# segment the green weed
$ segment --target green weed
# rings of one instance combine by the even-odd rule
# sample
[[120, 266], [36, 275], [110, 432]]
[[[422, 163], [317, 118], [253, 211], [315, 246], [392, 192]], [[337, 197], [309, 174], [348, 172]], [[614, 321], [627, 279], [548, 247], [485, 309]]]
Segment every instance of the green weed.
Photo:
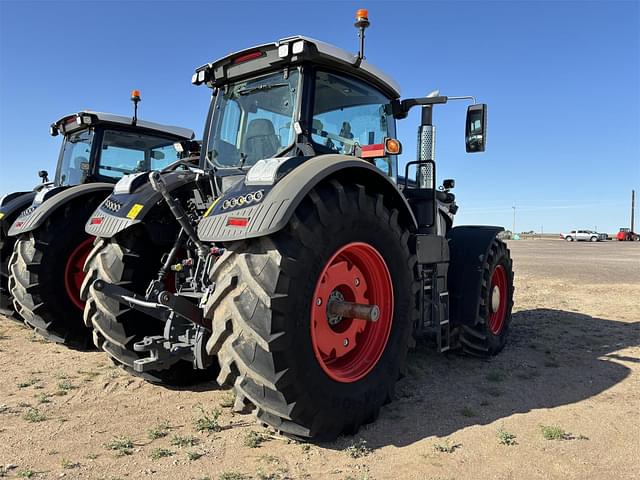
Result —
[[361, 439], [355, 442], [354, 442], [349, 446], [345, 449], [345, 453], [352, 458], [359, 458], [367, 456], [372, 453], [372, 449], [368, 448], [366, 444], [367, 444], [366, 440]]
[[23, 418], [27, 421], [32, 423], [36, 423], [44, 421], [47, 419], [46, 415], [40, 411], [36, 408], [31, 408], [26, 412], [24, 413]]

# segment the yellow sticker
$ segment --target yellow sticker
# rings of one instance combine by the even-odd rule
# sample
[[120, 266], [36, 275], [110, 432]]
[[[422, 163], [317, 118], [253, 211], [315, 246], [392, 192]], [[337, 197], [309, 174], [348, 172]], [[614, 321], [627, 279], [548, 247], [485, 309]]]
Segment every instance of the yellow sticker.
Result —
[[126, 217], [130, 219], [135, 219], [143, 208], [143, 205], [135, 203], [131, 208], [127, 214]]
[[5, 214], [1, 212], [0, 213], [0, 219], [1, 221], [3, 217], [4, 219]]
[[219, 201], [222, 197], [221, 196], [214, 200], [214, 201], [206, 211], [203, 216], [203, 217], [207, 217], [211, 212], [215, 206]]

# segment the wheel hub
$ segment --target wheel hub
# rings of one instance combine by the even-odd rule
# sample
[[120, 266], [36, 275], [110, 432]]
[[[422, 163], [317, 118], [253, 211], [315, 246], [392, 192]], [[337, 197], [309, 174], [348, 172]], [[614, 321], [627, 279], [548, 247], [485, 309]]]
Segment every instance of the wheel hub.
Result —
[[365, 376], [377, 363], [383, 352], [390, 333], [393, 314], [393, 290], [391, 278], [384, 259], [373, 247], [365, 243], [355, 242], [344, 246], [333, 255], [322, 270], [316, 284], [311, 307], [311, 338], [315, 355], [324, 371], [334, 380], [347, 383], [356, 381]]
[[85, 277], [83, 269], [86, 260], [93, 247], [94, 237], [89, 237], [83, 241], [72, 251], [67, 260], [64, 273], [64, 284], [66, 292], [70, 300], [79, 310], [83, 310], [85, 305], [84, 301], [80, 297], [80, 290]]
[[507, 291], [508, 287], [507, 285], [508, 281], [505, 267], [502, 265], [497, 265], [494, 270], [491, 276], [491, 285], [489, 303], [490, 310], [489, 315], [489, 329], [493, 335], [499, 335], [502, 331], [504, 326], [507, 313], [507, 300], [508, 296]]
[[336, 325], [341, 322], [343, 318], [342, 315], [331, 313], [330, 305], [334, 302], [344, 302], [345, 299], [343, 294], [338, 291], [339, 290], [334, 290], [330, 295], [327, 304], [327, 320], [330, 325]]
[[500, 299], [501, 295], [499, 286], [498, 285], [494, 285], [491, 292], [491, 312], [494, 313], [498, 311], [500, 304]]

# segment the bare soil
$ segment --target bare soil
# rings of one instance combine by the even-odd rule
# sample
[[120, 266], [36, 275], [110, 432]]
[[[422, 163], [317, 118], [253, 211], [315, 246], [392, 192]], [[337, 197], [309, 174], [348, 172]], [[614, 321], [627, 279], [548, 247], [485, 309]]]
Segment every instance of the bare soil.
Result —
[[[254, 423], [252, 416], [231, 413], [229, 392], [215, 388], [213, 381], [184, 389], [172, 389], [148, 383], [113, 366], [104, 353], [75, 351], [43, 341], [26, 328], [4, 317], [0, 320], [0, 476], [24, 478], [111, 479], [358, 479], [638, 479], [640, 450], [640, 243], [566, 243], [555, 239], [510, 242], [516, 273], [515, 309], [509, 344], [500, 356], [486, 361], [450, 353], [440, 356], [423, 347], [410, 354], [408, 375], [398, 383], [396, 400], [383, 408], [379, 419], [356, 434], [329, 444], [300, 444], [282, 438]], [[203, 417], [203, 408], [211, 421], [215, 409], [221, 416], [207, 427], [220, 426], [219, 431], [198, 431], [195, 422]], [[118, 451], [110, 448], [115, 438], [123, 440]], [[176, 435], [191, 446], [173, 445]]]

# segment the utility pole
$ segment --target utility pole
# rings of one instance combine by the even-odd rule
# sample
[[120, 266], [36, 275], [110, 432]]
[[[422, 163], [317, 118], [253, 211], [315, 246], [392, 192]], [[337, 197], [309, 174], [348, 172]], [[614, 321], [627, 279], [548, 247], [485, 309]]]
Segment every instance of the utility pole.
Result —
[[515, 205], [511, 208], [513, 208], [513, 222], [512, 231], [512, 235], [515, 235], [516, 233], [515, 229], [516, 221], [516, 207]]
[[635, 232], [634, 226], [635, 208], [635, 190], [632, 190], [631, 205], [631, 224], [630, 226], [631, 232]]

